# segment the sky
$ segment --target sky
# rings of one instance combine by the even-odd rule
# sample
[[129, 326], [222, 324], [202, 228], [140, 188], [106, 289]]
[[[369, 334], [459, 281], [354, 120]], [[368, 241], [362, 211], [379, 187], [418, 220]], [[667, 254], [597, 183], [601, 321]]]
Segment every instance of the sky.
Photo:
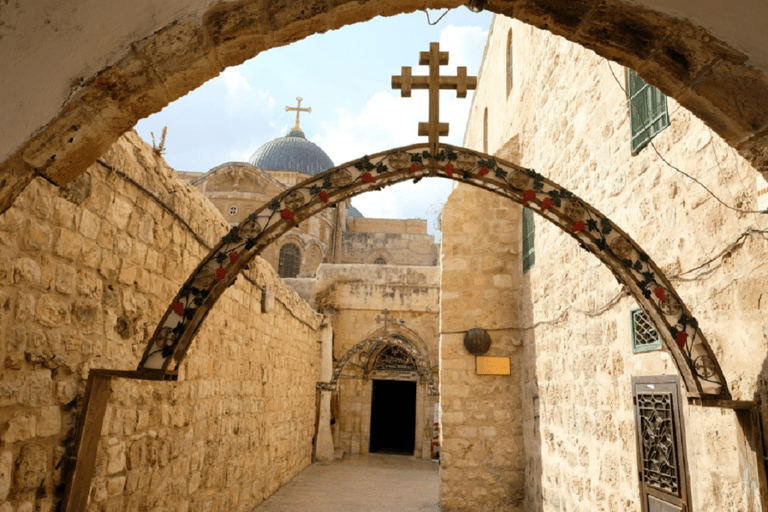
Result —
[[[300, 125], [309, 140], [321, 147], [336, 165], [391, 148], [426, 141], [426, 137], [417, 137], [418, 122], [428, 121], [428, 91], [415, 89], [410, 98], [400, 98], [400, 91], [391, 89], [391, 76], [401, 74], [401, 66], [412, 66], [414, 75], [428, 75], [427, 66], [418, 66], [419, 52], [428, 51], [430, 42], [439, 42], [441, 51], [449, 51], [449, 65], [440, 67], [441, 75], [456, 75], [456, 66], [466, 66], [469, 75], [477, 76], [492, 17], [491, 12], [473, 13], [463, 6], [449, 11], [436, 25], [431, 26], [424, 11], [373, 20], [314, 35], [284, 47], [271, 49], [236, 67], [228, 68], [217, 77], [137, 124], [136, 130], [143, 139], [151, 144], [153, 134], [158, 141], [163, 128], [167, 126], [165, 159], [172, 168], [182, 171], [204, 172], [229, 161], [246, 161], [262, 144], [286, 135], [295, 123], [295, 112], [285, 112], [285, 106], [297, 106], [296, 97], [303, 97], [302, 108], [311, 107], [312, 113], [301, 113]], [[436, 218], [452, 187], [450, 180], [426, 177], [417, 184], [408, 182], [354, 197], [351, 203], [368, 218], [427, 218], [430, 233], [436, 234]], [[449, 123], [449, 136], [440, 140], [446, 143], [461, 146], [472, 96], [471, 91], [465, 99], [457, 99], [455, 91], [440, 92], [441, 121]], [[433, 24], [445, 11], [429, 10], [429, 16]]]

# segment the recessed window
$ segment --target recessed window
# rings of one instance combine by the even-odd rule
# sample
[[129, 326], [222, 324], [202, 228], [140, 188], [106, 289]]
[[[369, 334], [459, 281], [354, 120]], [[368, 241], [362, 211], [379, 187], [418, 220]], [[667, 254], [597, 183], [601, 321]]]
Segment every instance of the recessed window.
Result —
[[380, 257], [374, 261], [374, 264], [381, 265], [385, 265], [386, 263], [385, 259], [384, 259]]
[[631, 312], [632, 334], [632, 349], [633, 353], [646, 352], [646, 351], [657, 350], [661, 348], [661, 339], [653, 324], [642, 309], [633, 309]]
[[527, 208], [523, 208], [522, 238], [523, 240], [523, 274], [527, 273], [534, 265], [535, 261], [534, 230], [534, 216], [533, 211]]
[[238, 210], [237, 206], [233, 206], [235, 205], [231, 206], [230, 205], [229, 212], [230, 216], [234, 216], [237, 214]]
[[648, 84], [631, 69], [627, 69], [627, 79], [631, 128], [631, 149], [633, 154], [641, 150], [654, 137], [664, 129], [670, 125], [666, 95], [656, 88]]
[[279, 256], [278, 271], [279, 276], [283, 278], [295, 278], [299, 274], [301, 259], [301, 253], [299, 248], [295, 244], [289, 243], [283, 246], [280, 250]]

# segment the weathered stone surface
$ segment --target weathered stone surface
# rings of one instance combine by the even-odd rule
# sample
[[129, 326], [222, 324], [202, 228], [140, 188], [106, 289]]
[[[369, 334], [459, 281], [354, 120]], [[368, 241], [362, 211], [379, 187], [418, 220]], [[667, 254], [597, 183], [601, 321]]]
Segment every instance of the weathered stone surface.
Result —
[[7, 429], [3, 435], [3, 441], [9, 445], [14, 443], [31, 439], [35, 436], [36, 428], [36, 419], [34, 415], [16, 415], [8, 423]]
[[21, 449], [15, 463], [14, 483], [17, 489], [22, 492], [27, 492], [37, 490], [46, 478], [48, 462], [47, 454], [45, 449], [42, 445], [36, 444], [26, 444]]
[[12, 475], [14, 466], [13, 463], [13, 454], [9, 451], [0, 452], [0, 500], [5, 500], [10, 492]]

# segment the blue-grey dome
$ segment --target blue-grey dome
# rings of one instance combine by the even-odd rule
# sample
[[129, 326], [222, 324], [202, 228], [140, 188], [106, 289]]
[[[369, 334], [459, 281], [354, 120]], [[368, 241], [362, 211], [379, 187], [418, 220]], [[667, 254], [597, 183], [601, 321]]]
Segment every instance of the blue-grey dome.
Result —
[[364, 218], [363, 214], [353, 206], [351, 204], [348, 209], [347, 215], [348, 217], [357, 218]]
[[319, 146], [307, 140], [304, 133], [299, 129], [293, 129], [284, 137], [278, 138], [263, 145], [249, 158], [249, 163], [263, 170], [288, 171], [293, 171], [313, 176], [335, 166], [333, 162]]

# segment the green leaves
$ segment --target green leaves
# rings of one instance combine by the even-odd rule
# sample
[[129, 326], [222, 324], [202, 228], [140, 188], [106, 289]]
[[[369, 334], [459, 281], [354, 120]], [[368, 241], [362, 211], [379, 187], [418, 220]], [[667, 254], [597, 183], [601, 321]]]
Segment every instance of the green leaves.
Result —
[[240, 242], [242, 239], [239, 235], [239, 226], [234, 226], [228, 233], [228, 234], [223, 237], [221, 241], [225, 244], [234, 243]]
[[365, 155], [357, 162], [354, 165], [355, 168], [362, 172], [370, 171], [374, 169], [374, 165], [371, 163], [368, 155]]

